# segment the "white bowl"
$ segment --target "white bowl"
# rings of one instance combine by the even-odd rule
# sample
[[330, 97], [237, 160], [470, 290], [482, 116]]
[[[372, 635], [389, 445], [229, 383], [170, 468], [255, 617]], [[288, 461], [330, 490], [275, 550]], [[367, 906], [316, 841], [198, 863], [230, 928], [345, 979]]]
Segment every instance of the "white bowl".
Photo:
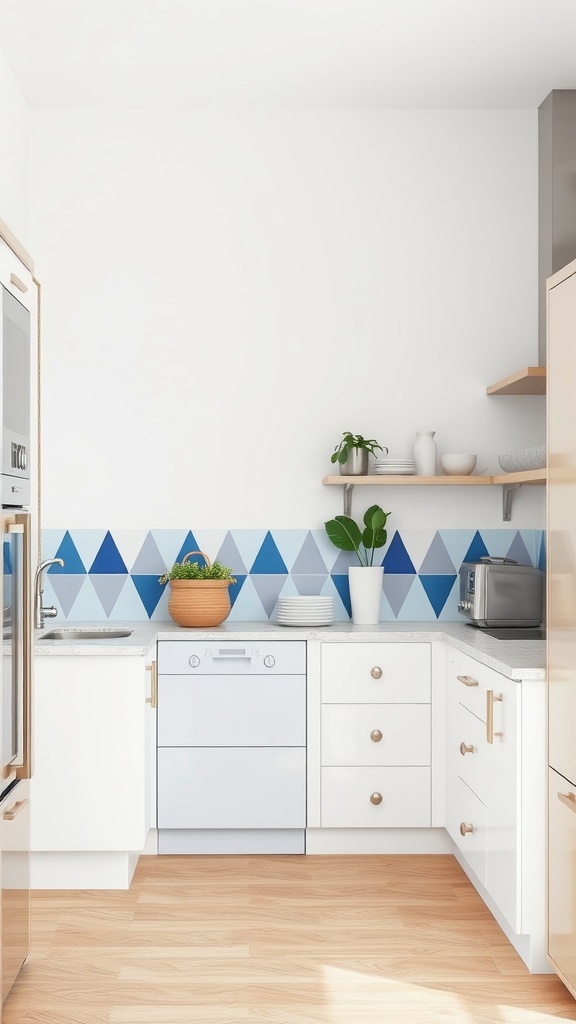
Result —
[[513, 472], [542, 469], [546, 467], [546, 446], [544, 444], [528, 448], [512, 451], [498, 456], [498, 461], [502, 469], [506, 472]]
[[445, 474], [450, 475], [470, 475], [476, 467], [477, 455], [473, 454], [448, 454], [440, 456], [440, 463]]

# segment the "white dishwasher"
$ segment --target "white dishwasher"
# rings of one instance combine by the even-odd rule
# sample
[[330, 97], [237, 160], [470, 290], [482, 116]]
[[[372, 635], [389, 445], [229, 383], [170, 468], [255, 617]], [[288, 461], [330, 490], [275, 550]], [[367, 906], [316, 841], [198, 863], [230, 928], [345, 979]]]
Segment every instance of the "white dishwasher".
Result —
[[305, 853], [306, 812], [306, 645], [304, 641], [271, 641], [249, 644], [233, 641], [206, 641], [171, 640], [158, 642], [158, 853]]

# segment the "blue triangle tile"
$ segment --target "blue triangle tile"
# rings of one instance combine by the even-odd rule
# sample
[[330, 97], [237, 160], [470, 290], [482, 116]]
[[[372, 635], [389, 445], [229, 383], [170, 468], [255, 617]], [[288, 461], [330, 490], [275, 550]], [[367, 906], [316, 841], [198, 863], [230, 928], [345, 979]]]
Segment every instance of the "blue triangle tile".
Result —
[[109, 618], [116, 604], [128, 577], [127, 574], [96, 574], [90, 577], [90, 582], [100, 601], [106, 616]]
[[148, 532], [143, 544], [131, 569], [131, 575], [138, 575], [151, 574], [160, 575], [164, 573], [164, 560], [151, 532]]
[[236, 583], [230, 585], [229, 590], [229, 594], [232, 608], [233, 607], [239, 595], [246, 580], [247, 576], [245, 575], [237, 574], [235, 577]]
[[327, 568], [311, 532], [308, 533], [291, 570], [293, 576], [298, 575], [327, 574]]
[[459, 577], [457, 576], [453, 586], [448, 595], [442, 611], [437, 618], [442, 621], [460, 622], [464, 621], [462, 615], [458, 612], [459, 592]]
[[404, 603], [401, 608], [397, 616], [398, 621], [423, 622], [436, 621], [436, 617], [433, 610], [420, 578], [416, 577]]
[[325, 570], [324, 574], [292, 574], [291, 578], [299, 595], [304, 596], [319, 596], [328, 575]]
[[248, 567], [252, 565], [261, 547], [266, 535], [266, 531], [262, 529], [231, 529], [230, 533], [237, 547], [242, 560], [245, 566]]
[[90, 569], [90, 573], [107, 574], [113, 574], [117, 573], [128, 574], [128, 570], [112, 537], [110, 531], [107, 531], [101, 546]]
[[343, 605], [349, 617], [352, 615], [350, 597], [348, 575], [347, 574], [331, 574], [331, 577], [337, 590]]
[[[186, 554], [191, 552], [200, 550], [198, 543], [192, 532], [189, 530], [181, 547], [174, 561], [180, 563]], [[199, 563], [202, 564], [202, 560], [199, 556], [198, 559]], [[193, 561], [197, 559], [193, 558], [188, 561]]]
[[489, 555], [495, 557], [505, 557], [517, 531], [509, 528], [482, 529], [479, 531], [480, 536], [486, 547]]
[[164, 587], [159, 583], [156, 575], [133, 575], [131, 578], [150, 619], [162, 595]]
[[397, 617], [407, 597], [416, 577], [416, 573], [408, 574], [387, 573], [385, 569], [383, 583], [383, 587], [385, 595], [394, 617]]
[[96, 529], [72, 528], [69, 532], [81, 560], [86, 567], [90, 566], [93, 562], [106, 534], [106, 529]]
[[55, 575], [60, 574], [68, 576], [82, 574], [86, 574], [86, 569], [71, 538], [69, 531], [66, 531], [62, 540], [54, 557], [62, 558], [64, 562], [64, 567], [57, 565], [49, 566], [48, 573]]
[[465, 559], [465, 555], [472, 542], [474, 534], [474, 530], [460, 528], [456, 529], [443, 529], [438, 531], [449, 555], [455, 569], [458, 570]]
[[[151, 620], [156, 621], [165, 621], [169, 622], [173, 621], [168, 610], [169, 590], [168, 586], [164, 586], [163, 591], [156, 607], [150, 617]], [[116, 608], [115, 610], [115, 616], [116, 614]]]
[[250, 575], [271, 575], [288, 574], [288, 570], [273, 539], [271, 532], [268, 531], [263, 542], [250, 571]]
[[339, 622], [346, 621], [349, 617], [348, 613], [343, 603], [339, 592], [335, 585], [333, 578], [328, 576], [321, 590], [321, 596], [328, 596], [333, 598], [333, 618], [335, 622]]
[[513, 541], [510, 546], [506, 554], [506, 557], [513, 559], [522, 565], [532, 565], [532, 560], [521, 535], [519, 531], [517, 531]]
[[419, 575], [427, 575], [454, 574], [456, 570], [443, 541], [439, 533], [437, 532], [421, 565], [419, 571]]
[[539, 548], [538, 563], [538, 568], [545, 572], [546, 570], [546, 555], [545, 534], [546, 533], [542, 532]]
[[383, 562], [385, 574], [416, 575], [416, 570], [409, 556], [403, 541], [399, 532], [396, 531], [390, 543]]
[[421, 575], [419, 578], [437, 618], [444, 606], [456, 579], [456, 574], [449, 575]]
[[57, 550], [61, 543], [66, 531], [62, 529], [57, 529], [41, 528], [41, 549], [42, 559], [50, 558], [54, 557]]
[[[143, 603], [131, 577], [128, 577], [122, 589], [115, 605], [114, 604], [112, 619], [117, 622], [127, 622], [142, 621], [144, 616]], [[171, 619], [167, 611], [163, 617], [167, 620]]]
[[275, 528], [271, 531], [273, 539], [284, 562], [290, 571], [294, 571], [294, 565], [310, 531], [305, 529], [291, 528]]
[[260, 574], [256, 573], [251, 575], [252, 582], [262, 604], [268, 618], [272, 616], [279, 596], [283, 589], [287, 576], [284, 574]]
[[469, 547], [464, 557], [463, 561], [466, 562], [476, 561], [480, 558], [489, 554], [488, 550], [478, 530], [476, 531]]

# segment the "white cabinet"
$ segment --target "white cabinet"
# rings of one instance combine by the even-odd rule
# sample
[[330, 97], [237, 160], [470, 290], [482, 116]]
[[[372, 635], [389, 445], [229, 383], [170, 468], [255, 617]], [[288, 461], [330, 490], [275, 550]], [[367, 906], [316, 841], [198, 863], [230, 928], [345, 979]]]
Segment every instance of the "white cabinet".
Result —
[[431, 767], [430, 645], [414, 643], [325, 643], [321, 644], [321, 821], [322, 828], [382, 828], [429, 827], [431, 823]]
[[10, 248], [0, 237], [0, 283], [27, 309], [31, 311], [36, 308], [36, 290], [31, 273]]
[[151, 820], [151, 788], [153, 781], [147, 749], [147, 730], [149, 735], [150, 674], [146, 672], [144, 657], [78, 656], [36, 657], [33, 712], [34, 772], [31, 788], [32, 887], [76, 888], [128, 887], [135, 860], [133, 855], [142, 852]]
[[226, 640], [208, 644], [195, 641], [159, 641], [158, 765], [158, 820], [160, 853], [304, 852], [306, 815], [306, 643], [301, 641], [272, 641], [262, 645], [245, 645]]
[[544, 949], [544, 848], [545, 794], [542, 768], [545, 746], [544, 713], [545, 681], [515, 681], [453, 649], [448, 657], [448, 788], [447, 829], [454, 843], [461, 864], [532, 971], [547, 971]]

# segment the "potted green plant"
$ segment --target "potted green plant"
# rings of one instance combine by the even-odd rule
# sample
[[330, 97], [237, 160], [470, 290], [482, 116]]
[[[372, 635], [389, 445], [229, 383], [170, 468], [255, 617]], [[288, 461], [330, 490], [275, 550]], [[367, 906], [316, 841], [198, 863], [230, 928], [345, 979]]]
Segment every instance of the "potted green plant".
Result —
[[[176, 563], [158, 579], [161, 584], [169, 583], [170, 593], [168, 604], [169, 613], [176, 623], [185, 627], [210, 627], [218, 625], [226, 619], [231, 609], [229, 586], [236, 582], [231, 569], [218, 562], [211, 563], [206, 555], [199, 551], [193, 551], [184, 555], [180, 563]], [[201, 565], [196, 561], [191, 562], [187, 560], [193, 555], [200, 555], [206, 564]]]
[[332, 463], [338, 463], [341, 475], [366, 475], [368, 471], [368, 456], [379, 450], [388, 454], [388, 448], [382, 446], [374, 439], [366, 439], [361, 435], [356, 435], [346, 430], [330, 458]]
[[338, 549], [355, 552], [359, 562], [359, 566], [350, 566], [348, 571], [352, 617], [354, 624], [370, 625], [379, 623], [383, 573], [383, 565], [373, 565], [375, 551], [385, 545], [387, 540], [386, 522], [390, 513], [384, 512], [380, 506], [373, 505], [364, 512], [362, 531], [355, 521], [346, 516], [337, 516], [324, 524], [329, 539]]

